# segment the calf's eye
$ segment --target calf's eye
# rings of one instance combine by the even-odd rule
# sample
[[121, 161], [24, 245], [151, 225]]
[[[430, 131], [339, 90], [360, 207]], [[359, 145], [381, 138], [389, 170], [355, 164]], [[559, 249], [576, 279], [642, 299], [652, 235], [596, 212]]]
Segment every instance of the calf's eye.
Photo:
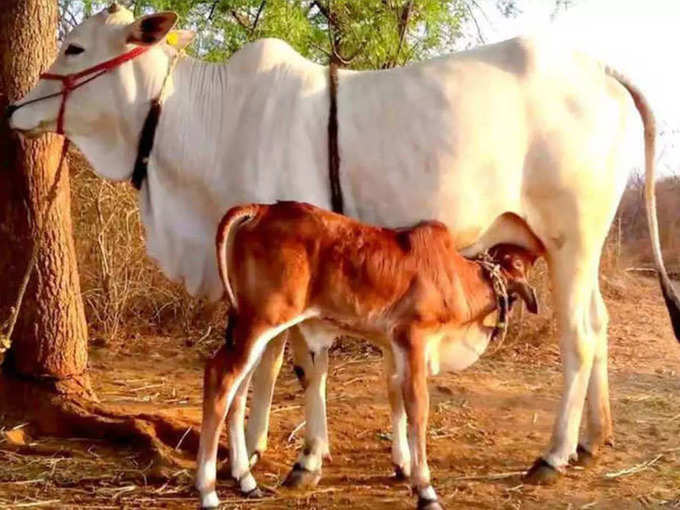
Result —
[[67, 55], [77, 55], [82, 53], [85, 51], [82, 47], [72, 44], [71, 44], [66, 48], [65, 53]]

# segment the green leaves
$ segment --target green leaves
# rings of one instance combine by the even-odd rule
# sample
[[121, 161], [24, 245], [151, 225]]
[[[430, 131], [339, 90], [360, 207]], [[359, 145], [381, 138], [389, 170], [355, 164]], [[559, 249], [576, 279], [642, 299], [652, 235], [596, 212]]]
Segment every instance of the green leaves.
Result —
[[[168, 0], [118, 0], [133, 10], [136, 16], [158, 10], [175, 10], [180, 16], [180, 27], [196, 31], [198, 36], [189, 51], [202, 58], [212, 61], [222, 61], [247, 42], [264, 37], [275, 37], [285, 40], [304, 56], [320, 63], [327, 63], [333, 54], [348, 67], [359, 69], [392, 67], [450, 50], [460, 34], [459, 29], [469, 12], [465, 5], [465, 0]], [[80, 18], [105, 8], [111, 1], [91, 0], [60, 0], [61, 12], [67, 7], [72, 18]]]

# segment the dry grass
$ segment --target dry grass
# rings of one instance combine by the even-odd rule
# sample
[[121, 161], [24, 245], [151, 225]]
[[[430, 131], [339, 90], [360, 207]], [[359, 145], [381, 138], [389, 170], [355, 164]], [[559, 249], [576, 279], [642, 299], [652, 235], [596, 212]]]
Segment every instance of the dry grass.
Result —
[[123, 342], [133, 334], [158, 333], [170, 334], [192, 331], [199, 327], [206, 328], [205, 319], [215, 315], [214, 308], [188, 295], [180, 284], [169, 281], [146, 255], [142, 226], [139, 215], [135, 190], [128, 183], [111, 183], [95, 176], [83, 156], [74, 150], [71, 155], [74, 232], [81, 282], [88, 321], [93, 339], [113, 344]]

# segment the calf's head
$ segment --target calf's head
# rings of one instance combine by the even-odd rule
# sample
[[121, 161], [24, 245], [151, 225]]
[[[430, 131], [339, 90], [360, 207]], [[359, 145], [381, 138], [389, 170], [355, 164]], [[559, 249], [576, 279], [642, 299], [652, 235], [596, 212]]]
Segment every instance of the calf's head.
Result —
[[528, 272], [532, 267], [538, 255], [521, 247], [510, 244], [500, 244], [493, 247], [489, 250], [489, 254], [496, 263], [499, 264], [506, 279], [507, 285], [507, 290], [511, 306], [518, 296], [522, 299], [531, 313], [538, 313], [538, 301], [535, 290], [529, 283], [527, 279]]

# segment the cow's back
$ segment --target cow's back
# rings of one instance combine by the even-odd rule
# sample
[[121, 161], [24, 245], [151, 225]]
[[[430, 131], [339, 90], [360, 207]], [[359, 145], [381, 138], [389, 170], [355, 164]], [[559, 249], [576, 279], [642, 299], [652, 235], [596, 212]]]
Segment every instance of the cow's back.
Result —
[[341, 172], [348, 212], [370, 222], [392, 226], [412, 223], [421, 218], [438, 218], [450, 228], [458, 249], [476, 243], [496, 218], [508, 211], [528, 220], [532, 228], [548, 219], [533, 217], [543, 197], [590, 187], [592, 173], [599, 175], [594, 183], [597, 193], [617, 192], [603, 183], [616, 180], [598, 170], [616, 145], [628, 101], [619, 94], [599, 63], [575, 51], [554, 43], [518, 38], [394, 70], [342, 74], [339, 89], [339, 127], [342, 162]]

